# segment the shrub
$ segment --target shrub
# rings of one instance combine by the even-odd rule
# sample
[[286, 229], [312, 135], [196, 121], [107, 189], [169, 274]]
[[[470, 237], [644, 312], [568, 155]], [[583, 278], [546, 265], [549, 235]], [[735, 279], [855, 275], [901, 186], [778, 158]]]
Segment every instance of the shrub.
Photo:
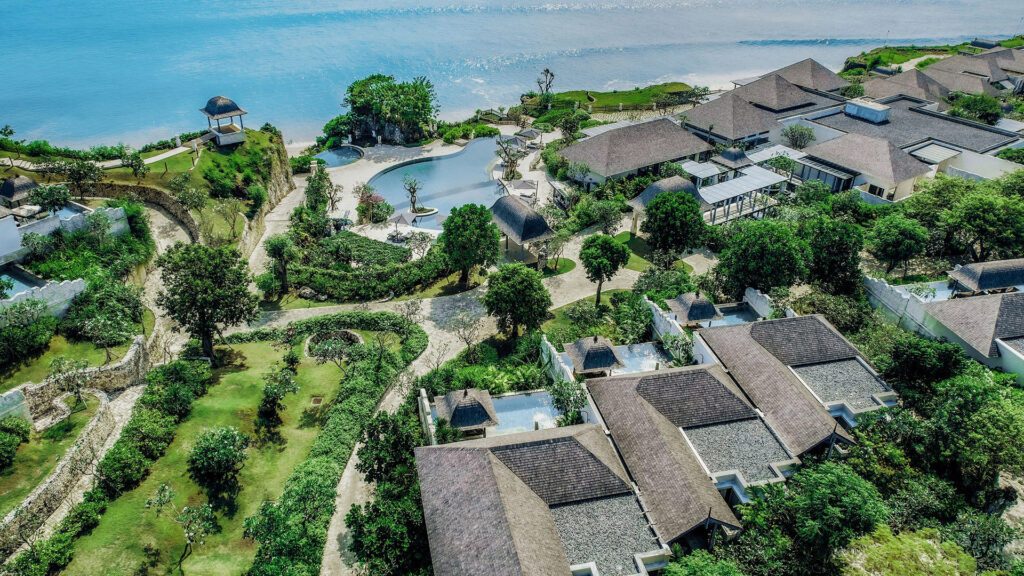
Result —
[[[140, 323], [143, 318], [143, 305], [141, 299], [141, 289], [130, 284], [116, 283], [95, 283], [89, 285], [85, 291], [76, 296], [66, 314], [59, 324], [60, 331], [71, 339], [88, 339], [88, 324], [98, 318], [114, 317], [133, 323]], [[114, 344], [124, 344], [128, 339]]]
[[97, 466], [96, 471], [98, 480], [97, 485], [111, 499], [135, 487], [148, 475], [152, 460], [146, 457], [136, 443], [122, 435], [111, 448]]
[[8, 366], [22, 361], [44, 350], [48, 345], [56, 330], [57, 319], [51, 315], [45, 304], [41, 300], [29, 299], [14, 304], [0, 310], [0, 365]]
[[10, 434], [16, 437], [22, 442], [28, 442], [31, 431], [31, 423], [26, 419], [16, 416], [8, 416], [0, 420], [0, 432]]
[[322, 167], [327, 165], [326, 161], [311, 155], [298, 155], [289, 158], [290, 167], [293, 174], [297, 174], [310, 173], [313, 162]]
[[0, 432], [0, 471], [5, 470], [13, 464], [18, 446], [22, 443], [18, 437], [6, 432]]
[[232, 492], [237, 485], [237, 477], [247, 457], [245, 450], [249, 445], [249, 438], [233, 427], [220, 427], [203, 432], [196, 440], [189, 454], [187, 467], [190, 478], [205, 489], [211, 496]]
[[139, 408], [123, 429], [122, 435], [133, 440], [143, 455], [148, 459], [155, 460], [165, 451], [173, 439], [177, 422], [174, 416], [148, 408]]

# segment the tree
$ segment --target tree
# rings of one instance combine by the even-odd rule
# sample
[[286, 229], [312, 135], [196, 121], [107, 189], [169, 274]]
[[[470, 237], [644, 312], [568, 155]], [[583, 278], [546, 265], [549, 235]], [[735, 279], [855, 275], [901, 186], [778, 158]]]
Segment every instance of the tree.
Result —
[[782, 130], [781, 135], [789, 146], [798, 149], [803, 149], [810, 145], [816, 138], [815, 134], [812, 128], [801, 124], [791, 124]]
[[370, 484], [389, 481], [406, 483], [415, 477], [415, 467], [414, 448], [422, 444], [420, 432], [415, 419], [410, 419], [409, 415], [400, 411], [394, 415], [381, 410], [364, 426], [360, 439], [360, 446], [357, 453], [358, 458], [356, 468]]
[[785, 174], [788, 179], [792, 179], [793, 173], [798, 167], [796, 161], [783, 154], [777, 154], [765, 162], [766, 165], [772, 168], [777, 172]]
[[406, 192], [406, 194], [410, 202], [411, 210], [413, 213], [417, 213], [417, 201], [421, 185], [420, 181], [410, 176], [406, 175], [403, 179], [403, 186]]
[[174, 522], [180, 526], [185, 540], [185, 546], [176, 563], [180, 571], [183, 562], [193, 551], [194, 546], [204, 544], [206, 537], [216, 532], [218, 528], [213, 509], [208, 503], [200, 506], [185, 506], [179, 509], [174, 504], [175, 492], [166, 484], [161, 484], [154, 495], [146, 501], [146, 508], [154, 508], [158, 517], [166, 507], [172, 510]]
[[240, 199], [232, 197], [224, 199], [215, 204], [214, 208], [217, 214], [222, 218], [229, 228], [229, 240], [235, 240], [241, 233], [240, 225], [244, 219], [243, 213], [246, 208]]
[[802, 206], [812, 206], [819, 205], [827, 201], [831, 195], [831, 188], [820, 180], [812, 179], [803, 182], [794, 189], [793, 197], [796, 204]]
[[881, 526], [872, 533], [856, 539], [841, 554], [843, 567], [841, 576], [872, 576], [878, 574], [891, 574], [903, 576], [927, 576], [940, 574], [950, 576], [974, 576], [977, 572], [976, 561], [958, 545], [944, 541], [938, 531], [933, 529], [905, 532], [895, 536], [888, 526]]
[[295, 373], [292, 369], [275, 367], [264, 375], [264, 384], [263, 393], [258, 411], [257, 424], [256, 426], [261, 442], [276, 436], [276, 429], [281, 424], [280, 411], [284, 408], [283, 401], [287, 394], [298, 392], [299, 386], [295, 379]]
[[601, 200], [590, 203], [592, 213], [595, 222], [603, 233], [609, 235], [613, 234], [618, 228], [622, 219], [622, 213], [618, 203], [613, 200]]
[[709, 553], [703, 550], [696, 550], [689, 554], [680, 556], [668, 564], [662, 572], [662, 576], [745, 576], [732, 561], [717, 559]]
[[273, 272], [279, 284], [282, 293], [287, 293], [289, 289], [288, 274], [288, 265], [298, 259], [300, 254], [298, 249], [294, 244], [290, 236], [286, 234], [276, 234], [269, 237], [264, 241], [264, 245], [267, 255], [273, 262]]
[[792, 227], [784, 223], [770, 220], [745, 220], [735, 224], [734, 229], [720, 255], [717, 268], [724, 277], [728, 288], [735, 295], [739, 295], [749, 286], [766, 293], [777, 287], [789, 287], [806, 277], [810, 251], [806, 243], [794, 233]]
[[99, 247], [103, 247], [106, 243], [109, 237], [109, 233], [112, 227], [112, 222], [105, 212], [92, 212], [86, 215], [86, 224], [85, 229], [94, 246]]
[[417, 231], [410, 234], [406, 243], [412, 253], [417, 260], [426, 256], [434, 242], [434, 237], [429, 233], [421, 231]]
[[233, 495], [238, 487], [237, 478], [247, 458], [245, 451], [249, 444], [249, 438], [233, 427], [219, 427], [203, 431], [196, 440], [188, 456], [187, 467], [190, 478], [206, 490], [211, 499], [224, 495]]
[[869, 251], [886, 265], [886, 274], [890, 273], [897, 266], [903, 264], [904, 272], [908, 261], [924, 252], [928, 239], [928, 232], [919, 222], [895, 212], [877, 220], [868, 234], [867, 241]]
[[496, 262], [500, 254], [500, 232], [492, 220], [490, 211], [486, 207], [476, 204], [467, 204], [453, 209], [442, 225], [443, 231], [439, 240], [449, 264], [460, 271], [459, 284], [466, 285], [469, 280], [470, 270], [475, 266], [487, 266]]
[[73, 396], [77, 407], [84, 406], [85, 402], [82, 393], [89, 380], [89, 376], [87, 372], [88, 362], [83, 359], [74, 359], [63, 356], [59, 356], [52, 361], [47, 379], [55, 383], [58, 389]]
[[698, 203], [694, 197], [684, 192], [660, 193], [645, 209], [645, 219], [640, 228], [647, 236], [647, 243], [656, 250], [668, 252], [678, 255], [699, 244], [704, 236], [705, 223]]
[[421, 139], [428, 133], [437, 113], [436, 94], [432, 83], [424, 77], [418, 77], [409, 82], [396, 82], [394, 77], [381, 74], [374, 74], [350, 84], [343, 102], [350, 110], [346, 117], [336, 118], [324, 128], [326, 133], [331, 130], [330, 136], [345, 134], [351, 131], [356, 138], [380, 137], [384, 142], [400, 144]]
[[480, 321], [479, 317], [465, 310], [464, 310], [447, 319], [446, 328], [454, 332], [459, 339], [466, 345], [466, 358], [467, 362], [475, 362], [476, 350], [476, 343], [480, 329]]
[[119, 345], [132, 338], [136, 332], [135, 325], [127, 315], [110, 311], [98, 314], [91, 318], [87, 319], [82, 327], [82, 333], [95, 345], [104, 349], [105, 355], [105, 363], [110, 363], [112, 359], [112, 347]]
[[558, 426], [569, 426], [583, 423], [582, 411], [588, 404], [586, 392], [581, 384], [574, 380], [554, 379], [546, 387], [552, 398], [552, 402], [561, 415], [558, 419]]
[[629, 260], [629, 249], [609, 235], [597, 234], [587, 237], [584, 241], [580, 253], [580, 259], [586, 271], [587, 278], [591, 281], [597, 283], [596, 304], [600, 306], [601, 289], [604, 282], [611, 279]]
[[952, 108], [948, 111], [950, 115], [978, 121], [991, 125], [996, 124], [1003, 115], [1002, 105], [998, 99], [986, 94], [954, 94], [952, 98]]
[[10, 365], [45, 349], [53, 336], [57, 325], [57, 319], [52, 315], [44, 302], [37, 299], [27, 299], [0, 309], [0, 364]]
[[70, 192], [66, 186], [61, 184], [42, 184], [31, 191], [29, 195], [29, 203], [40, 206], [43, 210], [54, 212], [67, 205], [71, 201], [71, 196]]
[[82, 199], [93, 192], [96, 184], [102, 180], [103, 172], [101, 168], [93, 162], [85, 160], [73, 160], [64, 163], [58, 169], [66, 178], [81, 200]]
[[364, 505], [354, 504], [345, 517], [345, 523], [352, 537], [348, 547], [357, 560], [364, 565], [367, 573], [377, 576], [405, 576], [426, 574], [430, 565], [429, 548], [418, 482], [408, 486], [385, 482], [376, 486], [374, 500]]
[[7, 278], [0, 278], [0, 299], [6, 299], [10, 297], [10, 292], [14, 287], [13, 281]]
[[1016, 256], [1024, 245], [1024, 199], [1014, 196], [1008, 197], [991, 188], [978, 188], [973, 192], [957, 199], [949, 209], [943, 213], [943, 222], [967, 248], [973, 260], [977, 262], [986, 260], [994, 253], [1010, 256]]
[[999, 515], [970, 510], [961, 513], [954, 520], [943, 527], [942, 534], [961, 547], [976, 560], [980, 570], [1004, 570], [1010, 568], [1011, 555], [1007, 553], [1006, 547], [1020, 536], [1020, 531], [1010, 525]]
[[801, 228], [801, 235], [809, 245], [810, 255], [808, 279], [831, 293], [848, 294], [860, 286], [860, 253], [863, 247], [863, 236], [858, 225], [822, 216], [804, 224]]
[[577, 138], [577, 134], [580, 130], [582, 122], [590, 118], [584, 113], [579, 111], [575, 111], [565, 115], [558, 121], [558, 126], [562, 131], [562, 135], [564, 142], [569, 143], [574, 142]]
[[157, 264], [161, 271], [164, 287], [158, 295], [157, 302], [177, 324], [201, 341], [203, 353], [212, 361], [216, 361], [212, 339], [224, 328], [255, 320], [258, 316], [258, 297], [247, 289], [251, 279], [246, 265], [234, 248], [226, 247], [213, 248], [198, 244], [184, 244], [179, 242], [158, 258]]
[[525, 150], [519, 146], [515, 138], [506, 138], [498, 137], [496, 140], [496, 153], [503, 166], [502, 180], [512, 180], [516, 178], [518, 173], [518, 161], [527, 155]]
[[553, 264], [553, 270], [558, 270], [559, 261], [565, 249], [572, 238], [572, 234], [570, 230], [563, 228], [556, 230], [555, 235], [548, 240], [547, 245], [547, 255]]
[[538, 271], [530, 269], [519, 262], [500, 266], [496, 272], [490, 276], [487, 291], [482, 300], [488, 314], [496, 318], [499, 330], [505, 331], [511, 336], [515, 336], [520, 325], [528, 331], [539, 328], [546, 317], [551, 303], [550, 295], [541, 280], [541, 275]]
[[191, 175], [188, 173], [183, 173], [172, 178], [168, 185], [174, 197], [182, 206], [191, 211], [201, 211], [206, 205], [209, 200], [209, 196], [206, 191], [192, 184]]
[[138, 151], [130, 151], [126, 148], [120, 159], [122, 166], [129, 168], [135, 178], [139, 180], [149, 172], [150, 168], [145, 162]]
[[555, 79], [555, 74], [549, 69], [546, 67], [536, 81], [539, 92], [543, 96], [549, 94]]
[[327, 338], [310, 344], [309, 351], [310, 355], [316, 360], [318, 364], [324, 364], [330, 362], [335, 364], [339, 370], [343, 370], [345, 364], [353, 353], [353, 348], [359, 345], [341, 338]]

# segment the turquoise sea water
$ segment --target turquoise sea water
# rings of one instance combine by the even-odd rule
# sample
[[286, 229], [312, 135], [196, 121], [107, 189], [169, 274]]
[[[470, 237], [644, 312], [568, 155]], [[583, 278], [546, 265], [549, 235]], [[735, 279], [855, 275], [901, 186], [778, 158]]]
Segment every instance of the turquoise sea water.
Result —
[[211, 95], [229, 95], [250, 112], [245, 124], [257, 126], [269, 120], [284, 130], [287, 139], [310, 140], [328, 118], [340, 112], [340, 100], [347, 83], [373, 72], [387, 72], [404, 79], [423, 74], [435, 82], [444, 117], [461, 117], [475, 109], [512, 103], [520, 93], [531, 88], [539, 70], [550, 66], [557, 74], [555, 88], [627, 89], [654, 81], [681, 80], [719, 86], [812, 55], [831, 67], [839, 67], [845, 56], [883, 43], [934, 42], [1013, 34], [1020, 28], [1021, 0], [476, 0], [194, 1], [0, 0], [3, 11], [3, 87], [0, 91], [0, 122], [13, 125], [22, 139], [46, 138], [68, 146], [121, 142], [139, 144], [206, 124], [198, 110]]

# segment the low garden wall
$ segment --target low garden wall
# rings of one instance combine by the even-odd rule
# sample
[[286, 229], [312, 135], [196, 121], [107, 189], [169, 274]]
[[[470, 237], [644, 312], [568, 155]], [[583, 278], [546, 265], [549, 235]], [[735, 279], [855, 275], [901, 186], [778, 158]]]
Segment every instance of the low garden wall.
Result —
[[23, 292], [18, 293], [11, 297], [0, 301], [0, 309], [31, 299], [43, 301], [51, 314], [59, 317], [64, 315], [77, 295], [84, 291], [86, 287], [85, 279], [80, 279], [68, 280], [57, 282], [51, 281], [40, 287], [35, 287]]
[[[144, 339], [141, 335], [136, 337], [128, 351], [120, 361], [106, 366], [95, 367], [86, 369], [89, 374], [89, 380], [86, 387], [104, 392], [115, 392], [142, 383], [150, 365], [149, 356]], [[24, 394], [26, 407], [33, 420], [38, 420], [46, 416], [53, 408], [53, 402], [64, 392], [53, 382], [48, 380], [41, 383], [27, 383], [6, 394], [19, 390]]]
[[85, 473], [90, 469], [117, 426], [116, 420], [104, 394], [99, 393], [101, 405], [94, 417], [85, 427], [51, 474], [24, 499], [19, 506], [6, 515], [0, 523], [0, 558], [5, 559], [15, 552], [23, 543], [19, 535], [34, 534], [57, 509]]
[[92, 195], [99, 197], [117, 199], [137, 199], [143, 202], [159, 206], [165, 210], [181, 223], [193, 242], [200, 242], [200, 234], [198, 225], [191, 213], [172, 196], [168, 193], [153, 187], [138, 185], [130, 185], [104, 182], [97, 185]]

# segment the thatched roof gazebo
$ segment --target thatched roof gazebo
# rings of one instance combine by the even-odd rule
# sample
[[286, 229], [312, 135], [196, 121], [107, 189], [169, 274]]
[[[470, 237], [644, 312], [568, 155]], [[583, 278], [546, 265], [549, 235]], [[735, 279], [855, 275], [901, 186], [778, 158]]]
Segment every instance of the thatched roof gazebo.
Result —
[[506, 239], [506, 251], [509, 247], [509, 240], [513, 241], [522, 248], [528, 243], [535, 243], [544, 241], [552, 237], [555, 233], [540, 214], [519, 197], [512, 195], [506, 195], [499, 198], [490, 208], [493, 220]]
[[673, 299], [665, 301], [669, 308], [677, 317], [677, 321], [685, 325], [690, 325], [705, 321], [722, 319], [722, 316], [715, 306], [707, 298], [700, 295], [699, 293], [689, 292], [680, 295]]
[[595, 374], [610, 375], [612, 369], [625, 366], [610, 340], [601, 336], [592, 336], [579, 339], [574, 342], [565, 344], [564, 349], [572, 362], [574, 373], [583, 375], [588, 374]]
[[32, 190], [38, 187], [38, 184], [26, 176], [18, 175], [4, 181], [0, 186], [0, 200], [5, 205], [12, 208], [20, 206], [28, 201], [28, 197]]
[[[218, 146], [241, 143], [245, 140], [243, 116], [248, 113], [229, 98], [222, 96], [216, 96], [209, 99], [205, 107], [199, 110], [207, 117], [210, 131], [214, 133]], [[224, 119], [228, 120], [229, 124], [221, 124]], [[235, 125], [234, 120], [237, 116], [239, 124]]]
[[434, 404], [438, 419], [445, 419], [453, 427], [465, 433], [483, 433], [485, 428], [498, 425], [498, 417], [495, 411], [491, 397], [488, 391], [474, 388], [452, 391], [443, 396], [434, 397]]

